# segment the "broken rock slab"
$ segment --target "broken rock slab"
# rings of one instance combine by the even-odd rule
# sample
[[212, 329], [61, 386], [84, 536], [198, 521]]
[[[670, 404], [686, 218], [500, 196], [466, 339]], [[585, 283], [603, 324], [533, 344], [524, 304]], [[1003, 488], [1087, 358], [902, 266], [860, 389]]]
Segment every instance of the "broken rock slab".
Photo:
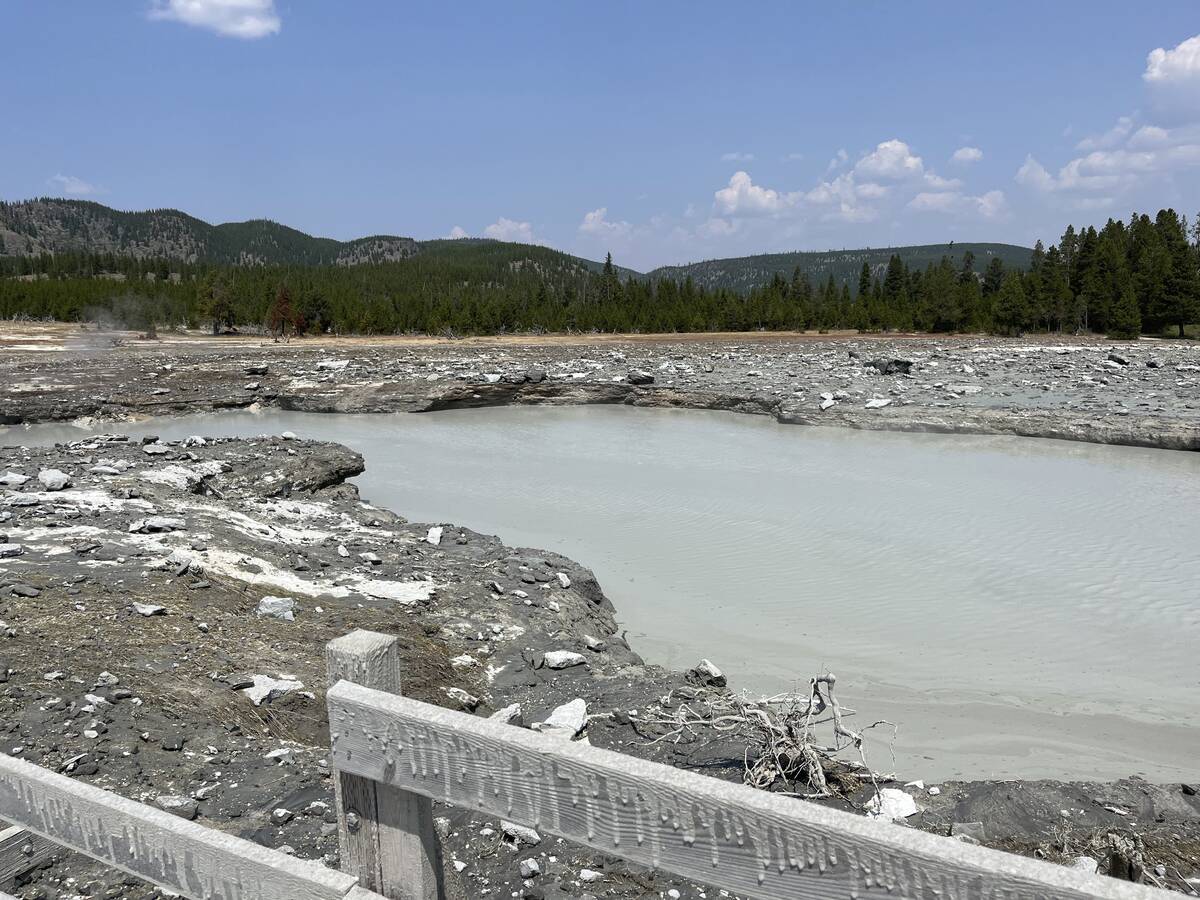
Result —
[[903, 819], [916, 814], [918, 810], [914, 799], [904, 791], [896, 788], [881, 788], [878, 793], [867, 802], [866, 808], [870, 817], [888, 820]]
[[67, 474], [57, 469], [44, 469], [39, 472], [38, 479], [47, 491], [55, 492], [62, 490], [71, 485], [71, 479]]
[[255, 610], [255, 616], [275, 619], [289, 622], [294, 621], [297, 604], [293, 598], [272, 596], [265, 596], [260, 601]]
[[556, 670], [560, 670], [587, 664], [586, 658], [577, 652], [562, 650], [547, 651], [543, 658], [546, 667]]
[[546, 720], [533, 725], [533, 729], [562, 740], [571, 740], [585, 729], [587, 722], [587, 709], [586, 702], [581, 698], [577, 698], [554, 709]]

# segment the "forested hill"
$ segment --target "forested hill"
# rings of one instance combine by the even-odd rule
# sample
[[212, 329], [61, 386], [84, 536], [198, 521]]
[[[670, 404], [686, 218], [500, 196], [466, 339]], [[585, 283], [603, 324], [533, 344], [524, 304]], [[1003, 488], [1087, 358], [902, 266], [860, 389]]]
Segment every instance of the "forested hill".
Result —
[[87, 201], [44, 198], [16, 203], [0, 202], [0, 256], [37, 256], [42, 254], [80, 253], [227, 265], [248, 264], [285, 265], [356, 265], [406, 259], [419, 250], [416, 240], [382, 234], [345, 242], [313, 236], [266, 219], [213, 225], [175, 209], [125, 212]]
[[683, 265], [662, 267], [649, 272], [651, 278], [679, 281], [691, 277], [699, 288], [743, 291], [769, 283], [776, 274], [788, 279], [798, 267], [815, 283], [825, 283], [831, 275], [837, 286], [858, 284], [864, 261], [870, 268], [873, 276], [882, 277], [892, 256], [896, 254], [908, 269], [922, 269], [948, 256], [954, 267], [959, 267], [966, 252], [973, 254], [977, 271], [984, 271], [992, 259], [997, 258], [1009, 269], [1027, 269], [1033, 252], [1030, 248], [998, 243], [951, 243], [945, 244], [816, 252], [790, 252], [711, 260]]

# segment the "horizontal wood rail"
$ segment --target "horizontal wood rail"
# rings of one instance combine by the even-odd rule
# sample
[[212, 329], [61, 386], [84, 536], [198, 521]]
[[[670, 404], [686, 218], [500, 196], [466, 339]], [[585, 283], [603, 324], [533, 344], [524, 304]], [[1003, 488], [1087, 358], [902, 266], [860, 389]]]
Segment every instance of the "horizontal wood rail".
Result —
[[340, 772], [535, 828], [628, 860], [761, 900], [824, 900], [870, 896], [963, 900], [1166, 900], [1167, 892], [989, 849], [777, 795], [579, 743], [557, 741], [531, 731], [453, 711], [343, 681], [328, 692], [333, 764]]
[[0, 753], [0, 817], [59, 845], [74, 850], [192, 900], [349, 900], [373, 896], [357, 891], [357, 879], [314, 862], [298, 859], [226, 833], [212, 829]]

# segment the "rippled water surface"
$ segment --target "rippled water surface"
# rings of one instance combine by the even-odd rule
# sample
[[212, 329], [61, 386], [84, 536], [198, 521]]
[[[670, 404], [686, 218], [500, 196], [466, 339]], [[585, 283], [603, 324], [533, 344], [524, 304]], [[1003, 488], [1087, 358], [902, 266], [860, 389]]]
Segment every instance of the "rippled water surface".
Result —
[[[1113, 777], [1136, 773], [1171, 780], [1200, 772], [1200, 454], [1009, 438], [891, 434], [782, 426], [763, 418], [714, 413], [593, 407], [496, 409], [388, 416], [235, 413], [155, 422], [123, 430], [167, 436], [280, 432], [344, 442], [365, 454], [368, 472], [357, 480], [365, 497], [417, 521], [451, 522], [498, 535], [511, 544], [555, 549], [593, 568], [614, 604], [635, 648], [652, 661], [683, 668], [709, 656], [742, 688], [771, 693], [823, 669], [836, 671], [844, 702], [859, 710], [859, 725], [882, 717], [898, 723], [897, 766], [912, 777]], [[80, 437], [75, 427], [0, 428], [0, 444]], [[874, 742], [871, 762], [891, 769], [887, 747]]]

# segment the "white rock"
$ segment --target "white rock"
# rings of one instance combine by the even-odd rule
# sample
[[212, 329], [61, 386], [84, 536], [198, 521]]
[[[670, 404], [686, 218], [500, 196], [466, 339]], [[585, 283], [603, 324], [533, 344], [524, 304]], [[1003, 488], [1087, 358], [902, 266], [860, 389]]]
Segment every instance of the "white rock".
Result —
[[568, 668], [579, 665], [585, 665], [587, 661], [585, 657], [578, 653], [570, 651], [560, 650], [545, 652], [544, 657], [545, 664], [548, 668], [559, 670]]
[[502, 722], [506, 724], [511, 724], [520, 725], [523, 719], [522, 707], [520, 703], [513, 703], [493, 713], [488, 719]]
[[280, 436], [282, 440], [288, 441], [292, 441], [298, 439], [295, 433], [291, 431], [283, 431]]
[[865, 804], [869, 815], [874, 818], [892, 819], [903, 818], [916, 814], [918, 810], [914, 799], [904, 791], [896, 788], [883, 788]]
[[150, 455], [163, 455], [171, 452], [171, 448], [168, 446], [161, 443], [151, 443], [143, 446], [142, 449], [143, 453]]
[[180, 518], [161, 516], [151, 516], [131, 523], [128, 529], [129, 533], [143, 533], [168, 532], [185, 529], [186, 525], [185, 521]]
[[539, 862], [535, 859], [529, 858], [519, 862], [519, 871], [522, 878], [531, 878], [541, 873]]
[[44, 469], [39, 472], [38, 477], [39, 482], [44, 486], [47, 491], [60, 491], [67, 487], [71, 484], [70, 477], [65, 473], [57, 469]]
[[269, 702], [292, 691], [303, 689], [304, 685], [300, 681], [288, 678], [274, 678], [264, 675], [256, 674], [252, 676], [254, 685], [243, 689], [242, 693], [250, 699], [255, 706], [261, 705], [264, 701]]
[[820, 409], [823, 411], [827, 410], [833, 406], [834, 406], [836, 401], [832, 398], [828, 398], [822, 400], [820, 404]]
[[890, 405], [892, 401], [889, 399], [870, 399], [866, 401], [865, 408], [870, 409], [879, 409]]
[[6, 471], [4, 475], [0, 477], [0, 485], [11, 487], [18, 487], [22, 486], [30, 480], [28, 476], [10, 471]]
[[322, 360], [316, 363], [317, 370], [330, 371], [340, 371], [345, 369], [349, 365], [349, 360]]
[[586, 702], [581, 698], [577, 698], [554, 709], [545, 721], [533, 725], [534, 730], [540, 731], [554, 737], [565, 740], [571, 740], [586, 727], [587, 719], [587, 709]]
[[440, 545], [443, 533], [443, 526], [435, 526], [430, 528], [429, 528], [425, 538], [425, 542], [431, 545], [436, 546]]
[[1093, 874], [1098, 871], [1098, 861], [1088, 856], [1078, 856], [1073, 859], [1071, 863], [1071, 868]]
[[23, 554], [24, 550], [23, 545], [16, 543], [0, 543], [0, 559], [10, 558], [14, 558]]
[[272, 596], [265, 596], [260, 601], [255, 610], [255, 614], [260, 617], [266, 617], [290, 622], [295, 620], [296, 601], [292, 598]]
[[556, 576], [560, 585], [563, 589], [569, 589], [571, 586], [571, 580], [567, 574], [559, 571]]
[[451, 658], [450, 662], [453, 668], [467, 668], [474, 667], [479, 665], [479, 661], [474, 657], [465, 653], [458, 656]]
[[603, 880], [603, 874], [599, 872], [585, 868], [580, 870], [578, 878], [581, 882], [588, 883], [594, 883]]
[[138, 614], [144, 617], [148, 617], [166, 614], [166, 608], [160, 605], [135, 602], [132, 605], [133, 610]]
[[506, 821], [501, 821], [500, 826], [503, 833], [511, 842], [518, 843], [523, 843], [536, 846], [541, 843], [542, 837], [533, 829]]

